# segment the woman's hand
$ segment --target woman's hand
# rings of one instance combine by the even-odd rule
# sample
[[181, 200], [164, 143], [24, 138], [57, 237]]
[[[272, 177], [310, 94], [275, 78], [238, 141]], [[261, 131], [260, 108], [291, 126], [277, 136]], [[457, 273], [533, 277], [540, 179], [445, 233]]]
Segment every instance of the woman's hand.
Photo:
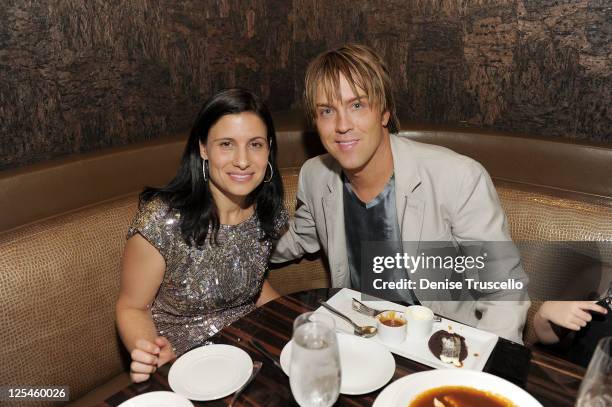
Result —
[[571, 330], [578, 331], [593, 319], [589, 311], [597, 312], [605, 315], [608, 311], [603, 307], [598, 305], [591, 301], [548, 301], [543, 304], [538, 312], [543, 319], [551, 322], [557, 325]]
[[155, 372], [157, 368], [170, 361], [176, 358], [176, 356], [169, 341], [164, 337], [158, 337], [152, 342], [144, 339], [140, 339], [136, 342], [136, 346], [131, 353], [132, 361], [130, 367], [130, 377], [133, 383], [142, 382], [148, 380], [151, 374]]

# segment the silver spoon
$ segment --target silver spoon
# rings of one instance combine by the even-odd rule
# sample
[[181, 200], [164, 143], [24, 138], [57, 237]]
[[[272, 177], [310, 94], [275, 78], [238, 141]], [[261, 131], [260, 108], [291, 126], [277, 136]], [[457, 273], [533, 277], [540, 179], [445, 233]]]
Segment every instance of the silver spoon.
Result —
[[373, 326], [361, 326], [357, 324], [348, 317], [325, 302], [321, 300], [320, 303], [323, 307], [348, 322], [353, 326], [355, 335], [366, 338], [373, 337], [377, 332], [377, 328]]

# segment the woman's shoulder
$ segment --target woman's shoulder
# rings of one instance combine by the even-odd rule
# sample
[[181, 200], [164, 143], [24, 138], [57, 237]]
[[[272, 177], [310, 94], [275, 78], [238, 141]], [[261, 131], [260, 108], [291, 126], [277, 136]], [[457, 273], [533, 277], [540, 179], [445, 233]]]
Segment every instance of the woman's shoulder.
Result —
[[144, 230], [159, 230], [169, 225], [173, 225], [180, 217], [177, 211], [173, 210], [166, 201], [161, 197], [157, 196], [147, 200], [141, 200], [137, 211], [133, 219], [128, 232], [128, 238], [137, 233], [143, 233]]
[[140, 200], [137, 215], [135, 216], [153, 220], [154, 219], [166, 218], [165, 217], [173, 212], [169, 205], [165, 199], [159, 196], [156, 196], [148, 200]]
[[283, 234], [288, 225], [289, 217], [288, 212], [283, 204], [275, 211], [273, 216], [264, 216], [256, 210], [251, 218], [252, 222], [247, 221], [245, 223], [257, 228], [261, 238], [267, 235], [268, 238], [277, 239]]
[[164, 214], [172, 210], [166, 198], [158, 195], [146, 200], [140, 200], [139, 206], [139, 210], [145, 210], [153, 212], [160, 212]]

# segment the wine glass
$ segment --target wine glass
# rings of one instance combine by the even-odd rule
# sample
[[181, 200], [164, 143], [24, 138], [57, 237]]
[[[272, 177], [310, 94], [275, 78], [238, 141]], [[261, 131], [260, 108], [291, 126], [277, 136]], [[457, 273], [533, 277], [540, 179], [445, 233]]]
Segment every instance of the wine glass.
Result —
[[601, 339], [590, 362], [586, 373], [579, 389], [578, 398], [576, 405], [578, 407], [601, 407], [612, 406], [612, 336]]
[[290, 383], [293, 396], [301, 407], [331, 407], [338, 398], [341, 384], [341, 370], [339, 353], [334, 321], [331, 316], [319, 313], [308, 312], [299, 316], [294, 322], [291, 352]]

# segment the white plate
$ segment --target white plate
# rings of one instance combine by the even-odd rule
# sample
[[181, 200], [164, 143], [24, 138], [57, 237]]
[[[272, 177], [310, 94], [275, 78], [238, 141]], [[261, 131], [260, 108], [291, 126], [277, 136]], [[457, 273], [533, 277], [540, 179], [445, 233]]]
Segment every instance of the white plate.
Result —
[[155, 391], [136, 396], [120, 404], [119, 407], [193, 407], [193, 404], [187, 399], [179, 394], [167, 391]]
[[[391, 345], [382, 343], [377, 336], [369, 339], [380, 343], [396, 354], [437, 369], [477, 370], [482, 371], [498, 340], [498, 336], [492, 333], [480, 330], [476, 328], [442, 318], [441, 322], [434, 322], [432, 334], [440, 329], [460, 334], [465, 338], [468, 349], [468, 354], [461, 368], [442, 362], [432, 354], [428, 347], [428, 339], [413, 339], [409, 334], [405, 341], [399, 344]], [[331, 305], [361, 325], [375, 325], [376, 320], [372, 317], [361, 314], [353, 310], [351, 304], [353, 298], [361, 299], [361, 293], [347, 288], [343, 288], [326, 302]], [[367, 305], [380, 310], [387, 309], [404, 312], [406, 307], [388, 301], [377, 300], [373, 301], [362, 301]], [[337, 330], [348, 333], [353, 333], [352, 325], [334, 315]], [[333, 315], [321, 306], [315, 312], [323, 312]]]
[[249, 355], [241, 349], [234, 346], [219, 344], [214, 344], [195, 349], [182, 355], [171, 367], [168, 377], [168, 381], [172, 390], [192, 400], [204, 401], [222, 398], [233, 393], [247, 381], [252, 373], [253, 363]]
[[539, 402], [524, 390], [508, 381], [487, 373], [474, 371], [438, 370], [419, 372], [406, 376], [394, 382], [388, 386], [379, 394], [372, 407], [407, 407], [416, 396], [430, 389], [445, 386], [467, 386], [501, 395], [521, 407], [543, 407]]
[[[395, 371], [395, 361], [392, 355], [384, 346], [372, 341], [352, 335], [338, 333], [338, 340], [341, 368], [341, 386], [340, 393], [348, 395], [356, 395], [369, 393], [378, 389], [383, 386], [392, 378]], [[280, 363], [285, 374], [289, 376], [291, 356], [292, 340], [283, 347], [280, 357]]]

